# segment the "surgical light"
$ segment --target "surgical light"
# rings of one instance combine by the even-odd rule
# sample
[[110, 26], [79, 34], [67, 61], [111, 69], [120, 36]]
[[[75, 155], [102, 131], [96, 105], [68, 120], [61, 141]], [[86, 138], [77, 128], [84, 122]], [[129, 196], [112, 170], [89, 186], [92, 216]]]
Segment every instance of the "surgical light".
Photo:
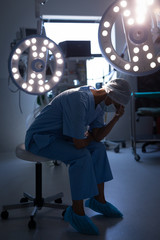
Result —
[[110, 59], [113, 61], [117, 60], [116, 59], [116, 56], [115, 55], [111, 55]]
[[37, 41], [36, 38], [32, 38], [31, 41], [34, 45]]
[[153, 58], [153, 54], [152, 53], [148, 53], [147, 56], [148, 59], [152, 59]]
[[150, 66], [151, 68], [155, 68], [156, 67], [156, 63], [155, 62], [151, 62]]
[[138, 56], [134, 56], [133, 59], [134, 62], [138, 62], [139, 61], [139, 57]]
[[27, 84], [25, 83], [23, 83], [22, 86], [23, 89], [26, 89], [27, 88]]
[[128, 9], [124, 11], [123, 15], [126, 17], [130, 16], [131, 13], [130, 10], [129, 11]]
[[32, 56], [33, 54], [33, 58], [34, 56], [35, 58], [39, 55], [38, 54], [37, 52], [33, 52]]
[[16, 68], [12, 68], [12, 72], [15, 73], [19, 70]]
[[109, 28], [110, 27], [110, 23], [107, 21], [105, 22], [104, 23], [104, 27]]
[[127, 70], [129, 70], [131, 66], [129, 65], [131, 64], [127, 64], [123, 67]]
[[53, 79], [54, 82], [58, 82], [59, 80], [60, 79], [56, 76], [54, 76]]
[[138, 47], [135, 47], [133, 50], [133, 52], [136, 53], [134, 54], [139, 53], [139, 51], [140, 51]]
[[113, 9], [113, 10], [115, 13], [119, 12], [120, 8], [117, 6], [116, 5]]
[[44, 81], [43, 83], [43, 80], [39, 80], [38, 83], [39, 85], [43, 85]]
[[18, 55], [16, 54], [14, 54], [13, 57], [14, 60], [18, 60]]
[[30, 46], [31, 43], [30, 40], [26, 40], [25, 43], [27, 46]]
[[27, 90], [29, 91], [27, 92], [32, 92], [33, 88], [32, 86], [28, 86]]
[[[64, 59], [63, 54], [59, 46], [54, 42], [48, 38], [41, 35], [33, 35], [35, 36], [30, 36], [24, 39], [17, 44], [12, 51], [10, 55], [8, 63], [9, 71], [11, 77], [13, 81], [17, 86], [17, 87], [26, 92], [30, 94], [37, 94], [35, 95], [43, 94], [52, 89], [60, 81], [63, 74], [64, 68]], [[51, 74], [49, 77], [47, 74], [47, 67], [51, 65], [52, 64]], [[23, 71], [21, 70], [23, 65]], [[52, 61], [49, 60], [52, 58]]]
[[43, 93], [44, 91], [44, 87], [40, 86], [42, 87], [39, 87], [39, 91]]
[[47, 39], [46, 39], [43, 41], [44, 45], [48, 45], [48, 43], [49, 43]]
[[53, 43], [49, 43], [48, 47], [51, 48], [55, 47], [54, 46], [54, 44]]
[[111, 53], [112, 49], [109, 47], [108, 47], [105, 49], [106, 53]]
[[32, 48], [33, 51], [36, 51], [37, 50], [37, 46], [35, 45], [33, 45]]
[[144, 51], [148, 51], [149, 50], [149, 46], [148, 45], [144, 45], [143, 48]]
[[19, 48], [17, 48], [16, 51], [17, 54], [21, 54], [21, 49]]
[[32, 79], [30, 79], [29, 82], [29, 84], [33, 85], [34, 84], [34, 80]]
[[39, 53], [39, 57], [42, 58], [44, 57], [44, 53], [40, 52], [42, 53]]
[[[154, 35], [154, 31], [158, 28], [158, 23], [155, 23], [155, 13], [156, 5], [154, 0], [117, 0], [109, 6], [102, 16], [99, 27], [99, 31], [98, 35], [100, 48], [103, 55], [110, 64], [116, 69], [122, 72], [132, 75], [138, 76], [142, 76], [150, 74], [159, 70], [160, 68], [160, 45], [157, 45]], [[119, 18], [121, 18], [124, 34], [126, 50], [125, 54], [118, 53], [112, 42], [112, 32], [113, 26], [119, 22]], [[117, 41], [118, 43], [118, 36]]]
[[131, 19], [128, 19], [128, 23], [129, 25], [133, 25], [135, 21], [133, 18], [129, 18]]
[[122, 7], [127, 7], [127, 1], [121, 1], [120, 4]]

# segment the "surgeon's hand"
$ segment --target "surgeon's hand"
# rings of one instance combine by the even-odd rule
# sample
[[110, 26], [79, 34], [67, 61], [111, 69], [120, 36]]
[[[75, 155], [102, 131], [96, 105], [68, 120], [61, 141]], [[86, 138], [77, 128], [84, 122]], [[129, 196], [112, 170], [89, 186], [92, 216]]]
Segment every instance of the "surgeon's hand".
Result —
[[85, 137], [88, 137], [89, 136], [89, 132], [87, 130], [84, 134]]
[[115, 125], [119, 119], [124, 113], [124, 106], [119, 104], [116, 104], [116, 110], [115, 114], [112, 119], [111, 119], [109, 123], [108, 123], [102, 127], [98, 128], [94, 128], [92, 131], [93, 141], [95, 141], [99, 142], [107, 136]]
[[124, 109], [125, 109], [123, 105], [117, 104], [116, 106], [115, 104], [116, 110], [115, 116], [119, 117], [120, 118], [124, 113]]
[[73, 138], [73, 142], [76, 148], [79, 149], [84, 148], [89, 145], [90, 142], [94, 140], [93, 136], [88, 130], [85, 134], [86, 138], [82, 139], [77, 139]]

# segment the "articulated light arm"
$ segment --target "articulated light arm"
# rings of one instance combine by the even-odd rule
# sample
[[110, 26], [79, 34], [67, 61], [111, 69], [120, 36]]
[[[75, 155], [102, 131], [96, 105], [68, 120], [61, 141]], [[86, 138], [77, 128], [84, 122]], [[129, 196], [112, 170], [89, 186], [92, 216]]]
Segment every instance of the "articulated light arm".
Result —
[[36, 18], [40, 18], [41, 14], [40, 13], [40, 9], [42, 5], [45, 5], [48, 0], [35, 0], [35, 16]]

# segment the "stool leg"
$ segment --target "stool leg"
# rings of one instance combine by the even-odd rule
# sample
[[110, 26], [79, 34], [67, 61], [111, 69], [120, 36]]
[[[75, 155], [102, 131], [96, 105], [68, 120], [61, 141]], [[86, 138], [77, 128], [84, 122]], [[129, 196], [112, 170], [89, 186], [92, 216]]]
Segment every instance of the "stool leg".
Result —
[[36, 184], [35, 188], [36, 186], [35, 192], [36, 190], [35, 205], [37, 205], [38, 207], [42, 207], [43, 205], [42, 190], [42, 164], [38, 162], [36, 164], [36, 175], [35, 173], [36, 180]]

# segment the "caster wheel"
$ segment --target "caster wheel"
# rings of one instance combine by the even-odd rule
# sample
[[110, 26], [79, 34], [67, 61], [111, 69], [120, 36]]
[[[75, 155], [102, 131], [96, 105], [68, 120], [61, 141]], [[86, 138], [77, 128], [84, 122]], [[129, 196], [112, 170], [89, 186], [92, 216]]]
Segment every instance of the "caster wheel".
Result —
[[7, 210], [3, 211], [1, 213], [1, 218], [4, 219], [8, 219], [9, 214]]
[[28, 198], [26, 197], [24, 197], [20, 199], [20, 203], [24, 203], [28, 202]]
[[34, 220], [30, 220], [28, 223], [28, 228], [31, 229], [35, 229], [36, 227], [36, 222]]
[[114, 152], [117, 153], [119, 153], [119, 148], [120, 150], [119, 146], [118, 144], [118, 146], [114, 148]]
[[126, 143], [124, 142], [122, 142], [122, 148], [126, 148]]
[[146, 153], [146, 151], [145, 147], [142, 147], [142, 152], [145, 153]]
[[66, 211], [65, 209], [62, 213], [63, 219]]
[[138, 161], [140, 160], [140, 157], [137, 153], [135, 156], [135, 160]]
[[56, 160], [54, 161], [53, 162], [54, 166], [60, 166], [60, 163]]
[[62, 203], [62, 199], [60, 198], [59, 198], [55, 200], [55, 203], [57, 203], [61, 204]]

